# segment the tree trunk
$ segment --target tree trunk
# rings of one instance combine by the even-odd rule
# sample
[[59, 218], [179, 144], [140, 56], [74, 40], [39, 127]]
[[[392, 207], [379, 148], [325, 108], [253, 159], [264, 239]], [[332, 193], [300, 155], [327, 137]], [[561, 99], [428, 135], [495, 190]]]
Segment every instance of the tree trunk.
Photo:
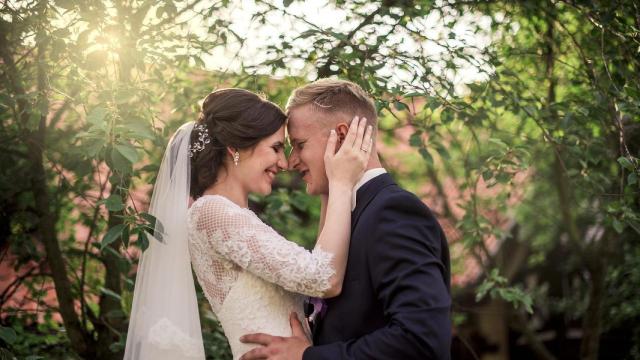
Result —
[[591, 282], [589, 290], [588, 304], [583, 321], [583, 336], [581, 344], [581, 359], [586, 360], [598, 360], [600, 338], [602, 327], [602, 309], [605, 287], [605, 275], [606, 267], [604, 261], [605, 256], [594, 252], [591, 263], [588, 267]]
[[37, 102], [39, 109], [22, 109], [21, 114], [28, 120], [31, 114], [40, 111], [38, 128], [34, 131], [28, 131], [28, 154], [32, 169], [32, 187], [34, 194], [35, 206], [39, 214], [38, 232], [45, 249], [47, 262], [51, 271], [61, 316], [72, 347], [79, 355], [86, 356], [88, 348], [88, 338], [82, 327], [74, 307], [74, 300], [63, 256], [57, 238], [55, 227], [57, 220], [50, 207], [49, 193], [45, 170], [43, 153], [46, 146], [46, 139], [48, 103], [46, 77], [46, 60], [45, 56], [47, 45], [43, 27], [46, 22], [46, 2], [42, 1], [40, 6], [42, 19], [36, 40], [37, 44], [37, 87], [38, 91]]
[[513, 308], [510, 321], [510, 326], [523, 334], [529, 346], [538, 359], [545, 360], [556, 360], [556, 357], [548, 350], [544, 344], [538, 337], [534, 330], [530, 329], [526, 316], [519, 310]]
[[[583, 334], [580, 357], [586, 360], [597, 360], [598, 356], [600, 337], [602, 325], [602, 310], [606, 269], [601, 250], [607, 251], [605, 237], [602, 244], [588, 247], [581, 246], [580, 234], [571, 209], [571, 187], [560, 156], [560, 152], [555, 151], [554, 166], [559, 205], [564, 226], [573, 247], [587, 263], [587, 269], [590, 275], [588, 307], [583, 320]], [[558, 113], [552, 108], [556, 101], [554, 69], [555, 60], [554, 45], [554, 27], [556, 22], [554, 5], [550, 3], [550, 9], [548, 13], [547, 30], [545, 37], [547, 45], [546, 72], [548, 83], [547, 105], [549, 109], [550, 124], [558, 124]]]
[[[122, 359], [125, 354], [121, 351], [113, 352], [109, 347], [120, 339], [121, 333], [126, 331], [125, 323], [120, 316], [114, 316], [108, 317], [107, 315], [122, 311], [122, 307], [121, 300], [117, 299], [110, 295], [101, 294], [99, 301], [100, 307], [100, 318], [101, 324], [98, 328], [98, 334], [97, 359], [106, 360], [112, 359], [117, 360]], [[117, 295], [121, 295], [122, 291], [121, 272], [118, 264], [121, 260], [117, 255], [122, 244], [122, 238], [108, 245], [114, 252], [105, 250], [102, 257], [102, 261], [105, 267], [104, 287]], [[109, 212], [108, 228], [124, 223], [119, 215], [122, 215], [122, 211], [118, 212]], [[120, 182], [112, 183], [112, 189], [119, 187], [124, 189], [128, 189], [130, 180], [128, 176]]]

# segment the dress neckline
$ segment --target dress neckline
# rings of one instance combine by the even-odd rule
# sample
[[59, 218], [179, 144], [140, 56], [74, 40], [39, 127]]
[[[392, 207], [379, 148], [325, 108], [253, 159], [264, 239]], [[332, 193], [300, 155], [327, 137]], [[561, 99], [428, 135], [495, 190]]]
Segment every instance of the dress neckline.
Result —
[[215, 194], [204, 194], [194, 201], [194, 203], [201, 199], [205, 197], [218, 197], [223, 199], [227, 202], [230, 203], [236, 207], [240, 209], [249, 211], [253, 213], [253, 212], [251, 209], [243, 207], [237, 204], [230, 199], [224, 196], [225, 195]]

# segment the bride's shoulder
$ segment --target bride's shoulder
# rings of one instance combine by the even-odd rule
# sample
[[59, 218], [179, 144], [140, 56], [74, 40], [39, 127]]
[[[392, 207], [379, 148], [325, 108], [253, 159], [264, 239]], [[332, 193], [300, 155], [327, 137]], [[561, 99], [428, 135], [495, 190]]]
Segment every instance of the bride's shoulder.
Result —
[[248, 213], [250, 210], [239, 206], [229, 199], [224, 196], [215, 194], [205, 194], [194, 201], [189, 210], [191, 214], [200, 212], [215, 213], [219, 215], [228, 214]]
[[254, 212], [249, 209], [241, 207], [229, 199], [221, 195], [203, 195], [194, 201], [188, 211], [188, 223], [196, 228], [214, 228], [237, 229], [242, 226], [259, 222], [261, 221]]
[[211, 202], [218, 203], [230, 202], [230, 200], [225, 197], [221, 195], [215, 194], [203, 194], [195, 200], [193, 204], [196, 205], [196, 204], [211, 203]]

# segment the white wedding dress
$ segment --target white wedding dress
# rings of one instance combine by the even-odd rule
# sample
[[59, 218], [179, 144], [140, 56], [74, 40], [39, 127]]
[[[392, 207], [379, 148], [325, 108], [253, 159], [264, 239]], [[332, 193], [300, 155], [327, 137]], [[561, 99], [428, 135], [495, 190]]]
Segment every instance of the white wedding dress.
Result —
[[242, 344], [238, 339], [244, 334], [260, 332], [278, 336], [291, 336], [289, 313], [296, 311], [309, 337], [310, 332], [304, 320], [303, 304], [304, 296], [320, 296], [330, 287], [329, 279], [334, 273], [331, 263], [332, 254], [318, 249], [311, 252], [279, 235], [276, 231], [264, 223], [250, 210], [239, 206], [223, 196], [215, 195], [204, 195], [194, 202], [188, 212], [189, 250], [193, 268], [200, 284], [229, 341], [235, 360], [257, 345]]

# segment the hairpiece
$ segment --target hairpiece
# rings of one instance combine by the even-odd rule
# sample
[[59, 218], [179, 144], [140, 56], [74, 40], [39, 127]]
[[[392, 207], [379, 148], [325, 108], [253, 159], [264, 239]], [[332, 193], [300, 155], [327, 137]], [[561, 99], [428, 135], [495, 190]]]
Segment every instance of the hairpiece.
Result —
[[191, 143], [188, 147], [189, 153], [190, 151], [189, 157], [193, 157], [197, 151], [198, 152], [204, 150], [206, 144], [210, 143], [211, 139], [208, 133], [208, 127], [204, 124], [199, 124], [194, 127], [193, 131], [198, 131], [198, 139], [194, 143], [192, 147]]

